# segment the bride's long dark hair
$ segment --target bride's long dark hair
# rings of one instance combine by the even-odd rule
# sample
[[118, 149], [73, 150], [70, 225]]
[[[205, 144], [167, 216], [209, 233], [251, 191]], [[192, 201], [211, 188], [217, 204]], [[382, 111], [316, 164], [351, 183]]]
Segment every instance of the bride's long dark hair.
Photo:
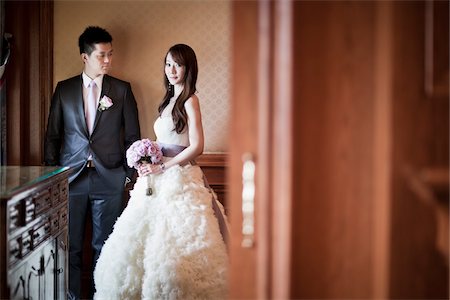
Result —
[[[198, 66], [195, 53], [190, 46], [183, 44], [176, 44], [169, 49], [164, 58], [164, 69], [165, 67], [167, 55], [170, 53], [175, 62], [182, 66], [185, 66], [184, 85], [183, 91], [181, 93], [178, 97], [172, 111], [172, 116], [175, 126], [174, 130], [178, 133], [183, 132], [187, 124], [187, 114], [184, 105], [187, 100], [196, 92], [196, 84], [198, 72]], [[164, 71], [164, 85], [166, 89], [166, 92], [158, 108], [160, 117], [164, 109], [169, 103], [174, 94], [174, 87], [169, 82]]]

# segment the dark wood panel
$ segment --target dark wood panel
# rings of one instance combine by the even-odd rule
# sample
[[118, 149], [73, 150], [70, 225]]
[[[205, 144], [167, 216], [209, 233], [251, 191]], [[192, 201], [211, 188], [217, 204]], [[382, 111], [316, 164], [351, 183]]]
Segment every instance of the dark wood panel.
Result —
[[11, 40], [11, 56], [5, 72], [7, 100], [7, 125], [6, 140], [7, 148], [6, 159], [8, 165], [41, 165], [43, 160], [43, 145], [46, 120], [53, 90], [53, 1], [5, 1], [5, 30], [13, 36]]
[[[424, 64], [411, 62], [422, 62], [425, 56], [424, 51], [430, 41], [425, 40], [426, 1], [413, 1], [411, 2], [395, 2], [394, 8], [393, 37], [394, 44], [392, 65], [393, 75], [393, 101], [392, 105], [393, 119], [393, 150], [392, 214], [390, 284], [390, 294], [391, 298], [442, 299], [449, 299], [449, 281], [448, 266], [436, 247], [437, 217], [432, 207], [423, 202], [415, 191], [411, 189], [411, 177], [420, 177], [422, 171], [438, 168], [448, 169], [448, 94], [441, 99], [426, 93], [423, 87], [423, 82], [426, 77]], [[448, 66], [448, 49], [447, 56], [443, 61], [434, 63]], [[447, 26], [448, 30], [448, 9], [447, 11]], [[414, 175], [409, 174], [410, 169]]]

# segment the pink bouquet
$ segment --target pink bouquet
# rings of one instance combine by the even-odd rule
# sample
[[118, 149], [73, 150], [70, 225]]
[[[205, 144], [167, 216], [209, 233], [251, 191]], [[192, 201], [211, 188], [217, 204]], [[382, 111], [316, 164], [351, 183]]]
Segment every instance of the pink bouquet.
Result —
[[159, 163], [162, 159], [163, 154], [159, 145], [155, 142], [148, 139], [143, 139], [134, 142], [129, 148], [126, 153], [128, 167], [133, 167], [137, 169], [144, 161], [150, 163], [154, 164]]

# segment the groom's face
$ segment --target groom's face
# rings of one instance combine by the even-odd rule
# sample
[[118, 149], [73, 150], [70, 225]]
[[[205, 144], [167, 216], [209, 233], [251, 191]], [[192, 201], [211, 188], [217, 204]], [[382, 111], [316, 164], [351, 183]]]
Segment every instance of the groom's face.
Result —
[[113, 50], [111, 43], [99, 43], [95, 44], [95, 48], [90, 55], [83, 53], [82, 56], [85, 65], [84, 70], [87, 75], [93, 79], [94, 78], [101, 75], [106, 74], [110, 71], [111, 67]]

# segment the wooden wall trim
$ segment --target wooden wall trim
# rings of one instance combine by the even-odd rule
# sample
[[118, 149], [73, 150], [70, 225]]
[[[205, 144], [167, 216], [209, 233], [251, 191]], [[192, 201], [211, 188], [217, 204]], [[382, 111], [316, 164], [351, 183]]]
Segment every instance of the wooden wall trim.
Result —
[[205, 166], [212, 167], [224, 167], [226, 166], [227, 154], [225, 153], [205, 153], [201, 155], [196, 159], [196, 160], [199, 165], [203, 167], [207, 167]]

